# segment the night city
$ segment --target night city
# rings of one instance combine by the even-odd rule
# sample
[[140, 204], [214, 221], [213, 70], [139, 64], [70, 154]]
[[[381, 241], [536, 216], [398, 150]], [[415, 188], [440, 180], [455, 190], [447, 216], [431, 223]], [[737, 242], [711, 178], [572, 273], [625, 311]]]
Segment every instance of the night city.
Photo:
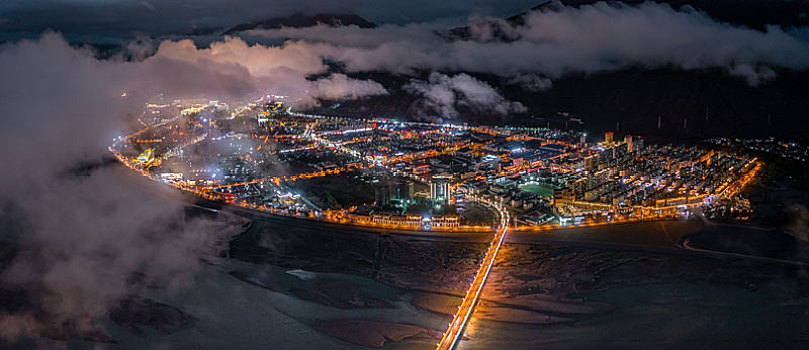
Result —
[[396, 1], [162, 0], [8, 0], [0, 3], [0, 177], [0, 349], [809, 349], [809, 0], [617, 0]]

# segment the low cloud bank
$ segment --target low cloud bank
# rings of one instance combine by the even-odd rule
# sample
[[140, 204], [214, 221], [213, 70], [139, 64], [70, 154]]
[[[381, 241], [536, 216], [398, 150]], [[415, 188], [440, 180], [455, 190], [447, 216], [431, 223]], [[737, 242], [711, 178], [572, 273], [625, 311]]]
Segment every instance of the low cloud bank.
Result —
[[173, 98], [252, 99], [268, 92], [283, 92], [300, 106], [317, 104], [319, 98], [341, 99], [388, 93], [382, 85], [369, 80], [356, 80], [342, 74], [330, 74], [321, 59], [310, 53], [308, 46], [291, 44], [283, 47], [249, 46], [239, 39], [228, 39], [201, 50], [188, 40], [163, 42], [155, 48], [145, 39], [128, 46], [128, 61], [118, 57], [106, 60], [96, 59], [90, 49], [72, 47], [58, 34], [50, 32], [38, 39], [0, 45], [0, 112], [4, 126], [0, 131], [0, 162], [5, 166], [0, 175], [0, 242], [11, 249], [2, 252], [15, 255], [5, 266], [0, 266], [0, 290], [22, 290], [35, 309], [0, 314], [0, 340], [28, 334], [82, 335], [94, 332], [94, 321], [122, 298], [148, 286], [174, 290], [192, 279], [204, 257], [214, 256], [236, 229], [219, 218], [187, 218], [181, 201], [172, 197], [172, 193], [131, 174], [121, 167], [104, 165], [105, 150], [114, 137], [122, 134], [147, 101], [146, 96], [164, 95]]
[[602, 3], [577, 8], [558, 5], [552, 10], [530, 12], [526, 17], [524, 25], [513, 25], [501, 19], [475, 17], [470, 20], [468, 38], [448, 40], [446, 35], [439, 35], [436, 27], [428, 25], [394, 26], [388, 25], [372, 29], [364, 29], [355, 27], [335, 28], [324, 26], [297, 29], [257, 30], [247, 33], [249, 37], [261, 37], [274, 40], [287, 39], [290, 45], [307, 45], [319, 56], [343, 63], [348, 71], [357, 72], [378, 70], [406, 74], [424, 70], [494, 74], [505, 77], [517, 77], [529, 72], [548, 78], [558, 78], [567, 74], [588, 73], [637, 67], [648, 68], [674, 67], [688, 70], [712, 68], [722, 68], [754, 85], [774, 78], [774, 69], [809, 69], [809, 47], [804, 28], [782, 28], [770, 25], [764, 32], [719, 22], [700, 12], [688, 9], [676, 10], [667, 5], [649, 2], [636, 6]]
[[521, 103], [508, 101], [503, 98], [498, 91], [486, 83], [463, 73], [452, 76], [439, 73], [432, 73], [427, 81], [413, 80], [403, 87], [406, 91], [422, 97], [420, 109], [422, 118], [433, 121], [440, 121], [446, 118], [457, 118], [459, 114], [455, 106], [461, 106], [490, 112], [493, 117], [501, 117], [511, 113], [525, 112], [526, 108]]

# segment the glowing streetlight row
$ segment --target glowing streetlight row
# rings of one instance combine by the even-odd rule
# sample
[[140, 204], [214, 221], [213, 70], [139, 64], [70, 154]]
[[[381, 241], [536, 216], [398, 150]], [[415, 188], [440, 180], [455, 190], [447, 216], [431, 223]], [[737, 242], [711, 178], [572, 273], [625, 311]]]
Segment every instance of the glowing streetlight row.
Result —
[[461, 338], [468, 322], [480, 297], [482, 290], [495, 261], [498, 252], [504, 240], [508, 228], [509, 216], [508, 211], [498, 204], [493, 204], [487, 201], [473, 197], [473, 199], [492, 207], [498, 211], [500, 217], [499, 226], [491, 242], [476, 274], [459, 307], [437, 347], [438, 350], [444, 350], [453, 349]]

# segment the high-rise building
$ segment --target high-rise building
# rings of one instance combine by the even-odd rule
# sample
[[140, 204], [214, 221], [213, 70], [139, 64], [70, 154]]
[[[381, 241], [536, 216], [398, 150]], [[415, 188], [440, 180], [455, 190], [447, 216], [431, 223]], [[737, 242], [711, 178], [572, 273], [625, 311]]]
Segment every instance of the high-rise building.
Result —
[[587, 171], [591, 171], [597, 168], [599, 161], [599, 156], [597, 155], [591, 155], [584, 158], [584, 169]]
[[632, 153], [633, 151], [633, 140], [631, 135], [626, 135], [624, 139], [624, 143], [627, 145], [627, 149], [629, 153]]
[[626, 155], [629, 153], [628, 150], [628, 144], [626, 143], [622, 143], [612, 148], [613, 152], [613, 159], [621, 159]]
[[605, 143], [612, 143], [613, 141], [613, 139], [614, 133], [611, 131], [605, 133]]
[[375, 187], [375, 204], [378, 208], [389, 204], [391, 199], [390, 186], [386, 185], [380, 185]]
[[433, 177], [430, 183], [430, 199], [435, 200], [441, 200], [446, 199], [450, 196], [449, 183], [449, 177], [444, 175], [438, 175]]
[[402, 200], [410, 199], [412, 196], [411, 192], [409, 188], [410, 187], [408, 183], [403, 181], [396, 181], [391, 186], [391, 199], [395, 199]]
[[614, 153], [613, 147], [610, 147], [598, 153], [598, 164], [602, 164], [609, 163], [610, 160], [614, 159], [615, 154]]
[[569, 187], [558, 189], [553, 189], [554, 203], [557, 204], [568, 204], [574, 201], [573, 191]]

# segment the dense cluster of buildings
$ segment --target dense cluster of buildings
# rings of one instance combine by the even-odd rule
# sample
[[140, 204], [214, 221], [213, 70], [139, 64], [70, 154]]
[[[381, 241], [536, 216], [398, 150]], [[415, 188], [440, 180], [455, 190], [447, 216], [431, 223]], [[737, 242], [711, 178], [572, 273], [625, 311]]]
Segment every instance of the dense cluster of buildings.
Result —
[[809, 148], [806, 144], [805, 139], [803, 143], [795, 140], [784, 140], [772, 137], [758, 139], [722, 138], [714, 138], [707, 140], [707, 143], [723, 148], [751, 152], [760, 153], [795, 161], [804, 162], [809, 161]]
[[181, 108], [178, 116], [163, 119], [115, 144], [116, 151], [164, 182], [211, 195], [223, 195], [245, 205], [264, 210], [356, 224], [428, 229], [456, 229], [464, 227], [464, 198], [475, 195], [508, 207], [516, 224], [527, 226], [652, 219], [681, 215], [689, 208], [734, 195], [761, 166], [757, 160], [744, 155], [687, 146], [647, 145], [642, 138], [607, 132], [599, 143], [580, 132], [521, 127], [494, 127], [403, 122], [385, 119], [354, 119], [294, 114], [276, 99], [257, 101], [235, 110], [217, 102]]

